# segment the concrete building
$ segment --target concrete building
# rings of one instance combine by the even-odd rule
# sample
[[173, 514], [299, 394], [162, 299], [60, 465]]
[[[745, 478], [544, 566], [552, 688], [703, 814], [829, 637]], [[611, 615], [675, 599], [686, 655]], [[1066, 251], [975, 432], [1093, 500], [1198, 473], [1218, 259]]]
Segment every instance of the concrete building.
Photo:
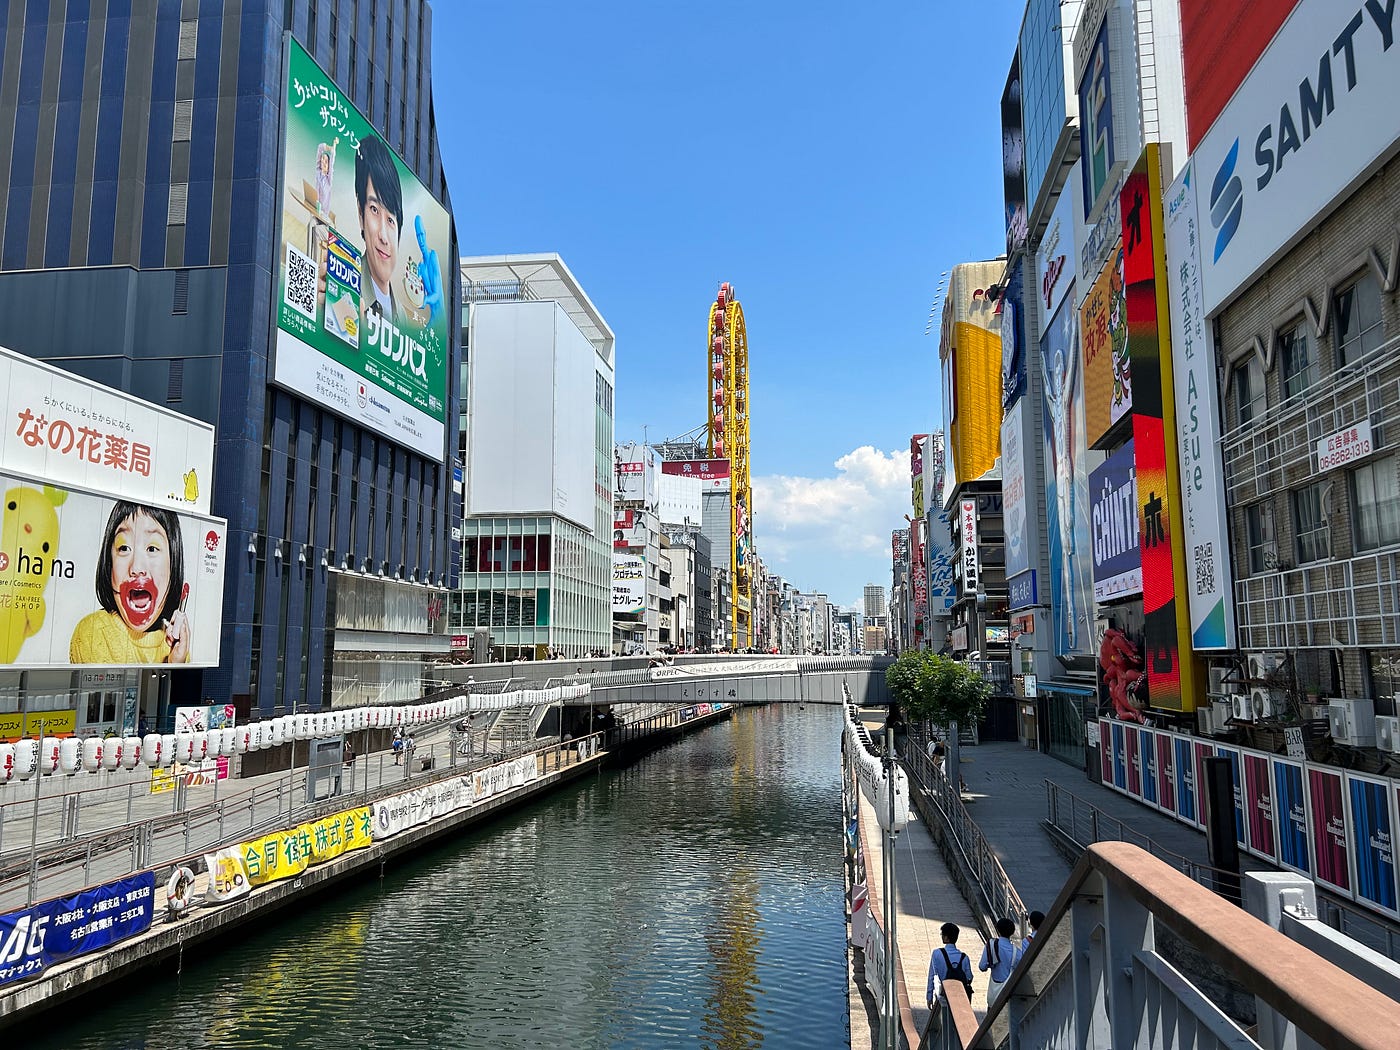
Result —
[[[240, 717], [418, 696], [432, 663], [447, 656], [446, 592], [456, 573], [454, 470], [459, 352], [457, 274], [451, 265], [430, 273], [410, 238], [386, 236], [391, 264], [360, 267], [370, 229], [357, 198], [357, 167], [398, 202], [399, 229], [421, 218], [437, 259], [459, 256], [432, 108], [432, 12], [423, 0], [382, 6], [374, 25], [336, 17], [346, 5], [330, 0], [267, 5], [204, 0], [197, 4], [9, 4], [0, 78], [8, 86], [0, 127], [8, 195], [0, 216], [0, 344], [216, 426], [212, 513], [227, 520], [229, 562], [221, 621], [200, 626], [221, 636], [217, 667], [172, 671], [161, 679], [160, 711], [181, 703], [233, 703]], [[33, 682], [9, 673], [0, 690], [22, 703], [31, 688], [55, 695], [69, 670], [55, 666]], [[325, 120], [297, 107], [297, 89], [335, 100]], [[316, 287], [331, 255], [340, 265], [334, 305]], [[389, 338], [409, 350], [397, 365], [368, 352]]]
[[[454, 638], [467, 640], [480, 631], [489, 632], [491, 656], [499, 660], [543, 659], [555, 651], [571, 658], [610, 649], [612, 642], [613, 433], [614, 335], [558, 254], [463, 258], [459, 268], [467, 306], [464, 337], [471, 363], [464, 376], [467, 463], [465, 515], [461, 523], [463, 562], [460, 589], [453, 594], [450, 614]], [[648, 550], [656, 550], [654, 529], [648, 536]]]
[[882, 618], [887, 615], [886, 592], [883, 586], [876, 584], [867, 584], [864, 588], [863, 600], [864, 604], [864, 615], [867, 619]]

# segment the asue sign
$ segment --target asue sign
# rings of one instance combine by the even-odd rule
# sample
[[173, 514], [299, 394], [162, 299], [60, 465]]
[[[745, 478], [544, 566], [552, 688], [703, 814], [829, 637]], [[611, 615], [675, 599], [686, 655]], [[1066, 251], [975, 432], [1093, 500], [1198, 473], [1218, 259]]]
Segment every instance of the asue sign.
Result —
[[[1261, 269], [1282, 254], [1351, 185], [1392, 152], [1397, 142], [1393, 123], [1376, 116], [1390, 111], [1400, 92], [1400, 48], [1395, 48], [1396, 4], [1391, 0], [1341, 3], [1336, 0], [1302, 0], [1193, 154], [1202, 184], [1200, 197], [1204, 309], [1211, 315]], [[1276, 221], [1285, 212], [1291, 222]]]

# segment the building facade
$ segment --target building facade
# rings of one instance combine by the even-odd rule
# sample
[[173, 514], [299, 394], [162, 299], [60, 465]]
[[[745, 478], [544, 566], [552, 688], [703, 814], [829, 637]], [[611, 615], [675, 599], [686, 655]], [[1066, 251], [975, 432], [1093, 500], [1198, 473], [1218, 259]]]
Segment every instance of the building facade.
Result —
[[[457, 280], [451, 265], [438, 273], [393, 237], [388, 272], [360, 268], [366, 238], [378, 236], [357, 200], [357, 167], [395, 185], [404, 225], [421, 216], [438, 259], [458, 255], [432, 107], [431, 11], [423, 0], [371, 10], [342, 0], [305, 0], [273, 5], [203, 2], [10, 6], [0, 73], [7, 99], [0, 135], [7, 189], [0, 217], [0, 344], [216, 426], [212, 513], [227, 519], [230, 560], [224, 596], [219, 667], [171, 673], [164, 702], [232, 702], [243, 716], [418, 695], [432, 662], [446, 655], [445, 594], [457, 568], [450, 530], [458, 517], [451, 482], [455, 443], [446, 430], [457, 401]], [[404, 376], [370, 375], [334, 347], [360, 339], [404, 339], [411, 350]], [[343, 264], [330, 328], [313, 277], [332, 255]], [[339, 320], [371, 312], [372, 300], [387, 304], [363, 332]], [[303, 108], [313, 89], [326, 105]]]

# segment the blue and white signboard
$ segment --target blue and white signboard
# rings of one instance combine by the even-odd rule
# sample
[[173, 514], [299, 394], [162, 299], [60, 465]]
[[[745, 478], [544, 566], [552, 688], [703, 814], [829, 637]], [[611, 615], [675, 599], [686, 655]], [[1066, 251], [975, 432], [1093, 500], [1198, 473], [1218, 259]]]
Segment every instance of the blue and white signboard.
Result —
[[146, 872], [62, 898], [56, 899], [0, 916], [0, 986], [40, 976], [47, 967], [119, 942], [148, 930], [153, 920], [155, 903], [155, 878], [153, 872]]
[[1101, 604], [1142, 593], [1142, 566], [1139, 542], [1138, 503], [1133, 444], [1131, 439], [1090, 474], [1091, 524], [1094, 599]]
[[1008, 610], [1015, 611], [1036, 606], [1038, 602], [1036, 570], [1030, 569], [1008, 580]]

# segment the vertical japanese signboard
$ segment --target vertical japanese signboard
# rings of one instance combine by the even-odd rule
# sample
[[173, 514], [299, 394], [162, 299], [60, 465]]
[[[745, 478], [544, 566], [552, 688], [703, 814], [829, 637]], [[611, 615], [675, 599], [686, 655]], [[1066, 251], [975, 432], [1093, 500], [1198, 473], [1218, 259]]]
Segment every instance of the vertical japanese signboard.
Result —
[[1220, 454], [1221, 428], [1214, 350], [1204, 311], [1201, 278], [1201, 256], [1193, 162], [1189, 161], [1165, 198], [1165, 241], [1173, 354], [1173, 377], [1177, 416], [1177, 441], [1181, 481], [1183, 540], [1192, 570], [1187, 580], [1192, 646], [1197, 650], [1234, 650], [1236, 630], [1223, 477]]
[[977, 501], [973, 499], [962, 499], [961, 506], [960, 531], [964, 594], [974, 594], [977, 590], [979, 574], [979, 564], [977, 544]]

